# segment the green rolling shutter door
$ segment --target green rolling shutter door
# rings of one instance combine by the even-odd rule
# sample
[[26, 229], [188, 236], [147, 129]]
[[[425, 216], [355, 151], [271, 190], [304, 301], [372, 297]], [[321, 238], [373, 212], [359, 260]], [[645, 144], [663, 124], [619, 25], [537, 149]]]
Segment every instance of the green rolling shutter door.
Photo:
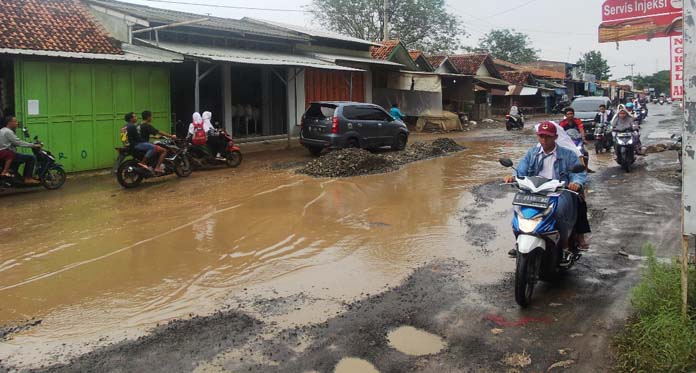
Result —
[[[154, 126], [165, 131], [170, 131], [170, 92], [169, 69], [163, 66], [73, 63], [17, 60], [15, 64], [15, 83], [17, 116], [29, 129], [32, 135], [38, 135], [68, 171], [83, 171], [111, 167], [116, 157], [114, 148], [121, 145], [120, 131], [125, 113], [133, 111], [139, 114], [144, 110], [153, 111]], [[29, 113], [29, 101], [38, 102], [38, 113]]]

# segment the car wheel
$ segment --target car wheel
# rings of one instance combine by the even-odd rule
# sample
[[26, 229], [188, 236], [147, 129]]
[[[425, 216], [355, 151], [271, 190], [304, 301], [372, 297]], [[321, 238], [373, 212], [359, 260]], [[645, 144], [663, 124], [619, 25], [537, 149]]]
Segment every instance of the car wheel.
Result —
[[307, 147], [308, 150], [312, 156], [320, 156], [323, 150], [323, 148], [319, 147]]
[[407, 135], [402, 133], [398, 134], [394, 140], [394, 142], [391, 147], [393, 151], [400, 151], [405, 149], [408, 139]]
[[354, 138], [351, 138], [347, 140], [346, 148], [360, 148], [360, 145], [358, 139]]

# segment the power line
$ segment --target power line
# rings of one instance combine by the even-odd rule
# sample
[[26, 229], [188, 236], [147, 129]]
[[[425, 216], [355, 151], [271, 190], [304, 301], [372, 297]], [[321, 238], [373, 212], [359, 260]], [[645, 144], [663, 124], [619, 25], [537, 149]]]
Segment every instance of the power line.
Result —
[[294, 9], [267, 8], [253, 7], [234, 6], [228, 5], [211, 4], [199, 3], [194, 3], [182, 1], [166, 0], [140, 0], [142, 1], [158, 3], [174, 4], [181, 5], [196, 6], [214, 8], [236, 9], [241, 10], [271, 11], [278, 12], [291, 12], [312, 13], [309, 11]]
[[539, 0], [530, 0], [526, 2], [517, 6], [500, 12], [486, 17], [480, 20], [488, 19], [499, 16], [500, 15], [506, 14], [513, 11], [523, 7]]

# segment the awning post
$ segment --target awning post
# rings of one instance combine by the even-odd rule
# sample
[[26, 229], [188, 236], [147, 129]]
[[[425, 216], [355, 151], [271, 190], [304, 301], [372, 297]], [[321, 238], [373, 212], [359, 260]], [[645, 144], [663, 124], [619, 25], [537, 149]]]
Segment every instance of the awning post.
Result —
[[196, 59], [195, 66], [195, 112], [200, 112], [200, 90], [199, 92], [200, 86], [199, 65], [199, 61], [197, 60]]

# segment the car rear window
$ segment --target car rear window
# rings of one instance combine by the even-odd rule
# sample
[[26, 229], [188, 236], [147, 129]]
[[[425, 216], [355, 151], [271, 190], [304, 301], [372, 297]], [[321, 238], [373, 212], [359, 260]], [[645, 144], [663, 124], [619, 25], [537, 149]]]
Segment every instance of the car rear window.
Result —
[[574, 110], [578, 112], [594, 112], [599, 110], [599, 106], [603, 104], [608, 104], [603, 100], [576, 100], [570, 105]]
[[310, 118], [317, 118], [321, 119], [333, 117], [337, 106], [330, 104], [319, 104], [315, 103], [311, 104], [305, 114], [305, 117]]

